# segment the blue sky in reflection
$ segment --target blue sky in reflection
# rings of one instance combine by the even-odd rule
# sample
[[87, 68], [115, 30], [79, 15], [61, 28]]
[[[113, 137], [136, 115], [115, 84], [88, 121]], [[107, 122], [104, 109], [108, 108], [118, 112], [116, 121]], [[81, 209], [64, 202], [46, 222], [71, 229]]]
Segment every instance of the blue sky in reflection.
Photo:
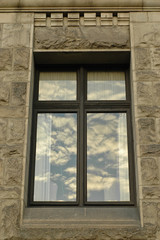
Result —
[[39, 100], [76, 100], [76, 72], [42, 72], [40, 73], [39, 90]]
[[88, 201], [129, 201], [129, 191], [128, 168], [128, 160], [127, 141], [126, 118], [126, 113], [88, 113], [87, 116], [87, 181], [87, 195]]
[[[76, 179], [77, 145], [77, 118], [76, 114], [72, 113], [54, 113], [52, 114], [38, 114], [38, 125], [36, 153], [35, 185], [35, 190], [34, 194], [35, 198], [35, 201], [41, 200], [52, 201], [76, 201]], [[47, 197], [43, 195], [49, 195]]]
[[123, 72], [105, 72], [101, 71], [103, 72], [88, 72], [88, 87], [87, 85], [88, 92], [87, 96], [88, 100], [124, 100], [126, 99], [125, 86], [125, 73]]

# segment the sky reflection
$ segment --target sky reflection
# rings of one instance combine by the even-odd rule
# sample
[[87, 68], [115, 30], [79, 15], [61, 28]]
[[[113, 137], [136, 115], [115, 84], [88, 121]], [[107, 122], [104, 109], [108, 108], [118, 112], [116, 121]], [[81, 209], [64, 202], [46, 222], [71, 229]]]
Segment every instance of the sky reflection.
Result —
[[124, 100], [126, 99], [125, 86], [125, 76], [124, 72], [88, 72], [88, 84], [87, 88], [88, 90], [87, 95], [87, 99], [90, 100]]
[[88, 113], [87, 116], [87, 197], [88, 201], [129, 201], [129, 190], [128, 167], [128, 161], [127, 140], [126, 117], [126, 113]]
[[36, 155], [35, 179], [34, 200], [37, 201], [76, 201], [76, 178], [77, 146], [77, 115], [73, 113], [49, 113], [47, 114], [38, 114], [37, 134]]
[[49, 100], [76, 100], [76, 72], [40, 72], [39, 89], [39, 100], [44, 100], [42, 101]]

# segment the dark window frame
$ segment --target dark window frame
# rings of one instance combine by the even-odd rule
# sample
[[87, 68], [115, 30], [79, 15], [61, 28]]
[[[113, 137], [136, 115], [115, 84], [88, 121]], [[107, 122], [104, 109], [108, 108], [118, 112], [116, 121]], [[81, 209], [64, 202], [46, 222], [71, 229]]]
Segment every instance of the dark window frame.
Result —
[[[47, 66], [43, 65], [36, 65], [34, 88], [32, 124], [31, 145], [30, 170], [29, 175], [28, 202], [28, 206], [81, 206], [79, 207], [90, 206], [136, 206], [135, 172], [134, 162], [133, 141], [131, 107], [131, 91], [129, 77], [129, 65], [82, 65], [66, 65], [51, 65]], [[86, 202], [86, 194], [87, 188], [86, 184], [87, 180], [86, 169], [86, 149], [87, 141], [86, 134], [87, 130], [86, 121], [86, 112], [104, 112], [108, 113], [113, 112], [125, 112], [127, 117], [128, 150], [129, 174], [130, 201], [123, 201], [91, 202]], [[77, 113], [77, 202], [49, 202], [33, 201], [34, 187], [35, 156], [36, 148], [36, 137], [37, 115], [39, 113], [61, 113], [59, 112], [70, 113]], [[49, 72], [49, 71], [53, 72], [53, 68], [56, 71], [66, 71], [77, 70], [77, 99], [72, 101], [38, 101], [39, 77], [39, 72], [44, 71]], [[101, 100], [97, 101], [93, 100], [87, 100], [87, 70], [94, 71], [100, 71], [105, 70], [112, 71], [125, 71], [126, 96], [126, 100]], [[80, 125], [82, 130], [84, 131], [80, 131]]]

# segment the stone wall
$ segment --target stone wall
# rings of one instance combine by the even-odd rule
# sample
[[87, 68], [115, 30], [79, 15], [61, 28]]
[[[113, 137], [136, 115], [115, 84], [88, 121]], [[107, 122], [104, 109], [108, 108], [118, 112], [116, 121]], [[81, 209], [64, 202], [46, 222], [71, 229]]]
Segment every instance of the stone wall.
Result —
[[[68, 27], [68, 20], [63, 22], [61, 26], [54, 27], [55, 15], [51, 15], [51, 20], [47, 19], [45, 14], [35, 15], [32, 13], [0, 13], [0, 134], [0, 240], [49, 240], [53, 239], [58, 240], [81, 240], [85, 239], [92, 240], [160, 240], [160, 210], [160, 177], [159, 173], [160, 163], [160, 81], [160, 13], [134, 12], [130, 14], [130, 24], [129, 21], [129, 15], [123, 15], [123, 21], [116, 20], [112, 15], [105, 15], [106, 19], [102, 28], [102, 20], [104, 15], [95, 18], [95, 15], [86, 16], [87, 20], [93, 26], [85, 25], [85, 19], [80, 19], [80, 15], [76, 15], [78, 20], [71, 21], [74, 26]], [[44, 50], [66, 49], [71, 51], [75, 49], [101, 49], [99, 50], [108, 49], [120, 50], [129, 49], [131, 44], [131, 72], [132, 90], [135, 157], [137, 180], [136, 182], [141, 225], [125, 225], [109, 226], [102, 224], [101, 227], [92, 226], [78, 227], [56, 227], [42, 223], [36, 226], [33, 224], [27, 225], [23, 224], [23, 209], [25, 206], [26, 186], [25, 177], [27, 174], [27, 147], [29, 110], [31, 109], [30, 100], [30, 91], [32, 83], [31, 70], [33, 70], [32, 62], [33, 43], [36, 50], [40, 51]], [[59, 17], [58, 22], [63, 21], [63, 17]], [[74, 38], [78, 33], [78, 41]], [[77, 21], [82, 23], [79, 28]], [[62, 36], [61, 41], [56, 36]]]
[[160, 73], [159, 69], [160, 65], [160, 56], [159, 52], [160, 46], [160, 13], [145, 13], [131, 13], [131, 44], [132, 58], [133, 80], [134, 100], [135, 108], [136, 134], [137, 162], [139, 171], [138, 174], [140, 198], [140, 206], [142, 206], [142, 217], [144, 226], [155, 226], [159, 227], [159, 217], [160, 209], [159, 211], [160, 189], [160, 149], [160, 134], [159, 130], [160, 122]]
[[16, 14], [12, 13], [5, 13], [7, 14], [0, 13], [0, 239], [4, 239], [11, 238], [12, 236], [16, 237], [19, 232], [20, 223], [21, 201], [21, 196], [23, 187], [22, 182], [24, 169], [24, 165], [26, 153], [26, 137], [27, 129], [26, 131], [27, 124], [29, 104], [30, 74], [31, 70], [30, 66], [32, 51], [33, 14], [21, 13]]

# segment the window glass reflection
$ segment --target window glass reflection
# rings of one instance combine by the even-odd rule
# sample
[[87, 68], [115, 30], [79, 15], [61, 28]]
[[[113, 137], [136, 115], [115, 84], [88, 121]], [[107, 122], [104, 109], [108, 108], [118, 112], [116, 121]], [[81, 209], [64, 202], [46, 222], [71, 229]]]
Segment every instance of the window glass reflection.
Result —
[[34, 183], [34, 201], [76, 201], [76, 176], [77, 172], [76, 168], [77, 148], [77, 115], [74, 113], [39, 113], [37, 121], [37, 128], [36, 151], [35, 176]]
[[87, 201], [129, 201], [130, 199], [129, 187], [128, 164], [127, 137], [127, 132], [126, 113], [88, 113], [87, 116]]
[[39, 100], [64, 100], [76, 100], [76, 72], [40, 72], [39, 87]]
[[87, 85], [87, 99], [90, 100], [124, 100], [126, 99], [125, 84], [125, 73], [123, 72], [88, 72], [87, 77], [88, 80]]

